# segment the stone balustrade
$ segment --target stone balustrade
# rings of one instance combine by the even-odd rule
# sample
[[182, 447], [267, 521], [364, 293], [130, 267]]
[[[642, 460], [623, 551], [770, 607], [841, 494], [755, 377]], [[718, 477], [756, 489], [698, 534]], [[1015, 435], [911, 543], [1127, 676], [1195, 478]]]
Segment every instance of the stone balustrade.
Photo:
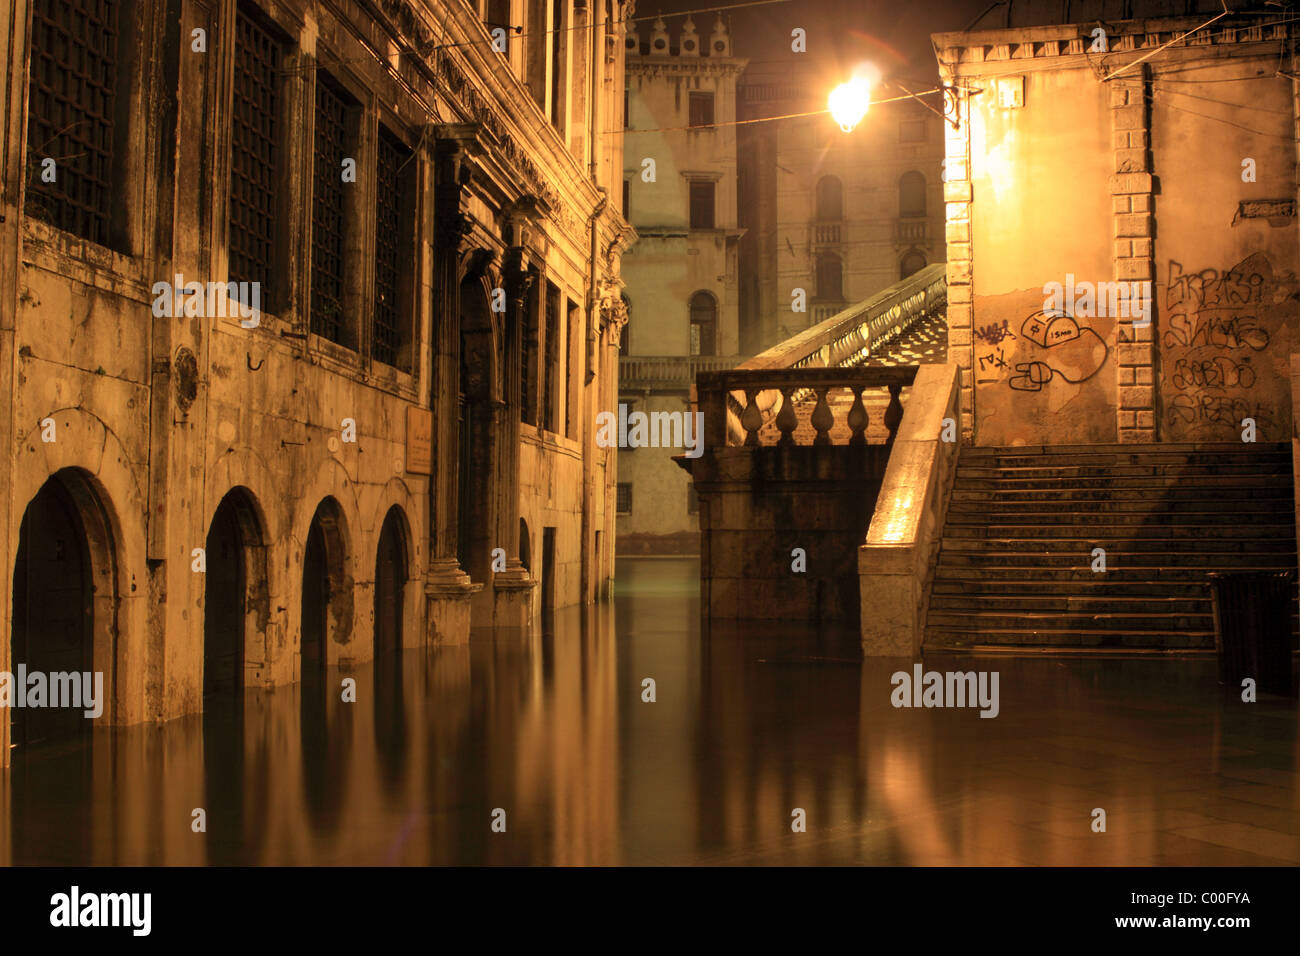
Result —
[[[901, 390], [916, 380], [917, 367], [868, 367], [864, 368], [811, 368], [767, 370], [737, 369], [697, 375], [698, 404], [704, 415], [706, 442], [716, 447], [731, 446], [869, 444], [868, 431], [874, 421], [868, 407], [876, 409], [886, 432], [881, 443], [891, 443], [903, 416]], [[799, 414], [800, 407], [807, 409], [805, 417]]]

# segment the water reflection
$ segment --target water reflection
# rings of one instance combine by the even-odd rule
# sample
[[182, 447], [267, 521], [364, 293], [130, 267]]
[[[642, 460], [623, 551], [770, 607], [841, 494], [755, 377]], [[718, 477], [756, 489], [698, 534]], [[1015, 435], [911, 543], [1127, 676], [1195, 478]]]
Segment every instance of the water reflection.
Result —
[[[1295, 702], [1265, 699], [1248, 709], [1218, 691], [1212, 663], [1159, 661], [927, 660], [927, 668], [996, 669], [1001, 673], [1001, 715], [988, 721], [972, 710], [893, 709], [889, 677], [901, 661], [860, 661], [853, 635], [804, 632], [792, 627], [717, 626], [701, 633], [694, 561], [623, 560], [613, 605], [558, 611], [551, 634], [401, 655], [342, 675], [336, 671], [161, 726], [97, 731], [93, 740], [18, 751], [0, 792], [0, 860], [26, 864], [528, 864], [787, 863], [1056, 864], [1300, 862], [1300, 769]], [[1110, 839], [1092, 839], [1089, 812], [1107, 807]], [[342, 701], [342, 677], [356, 678], [356, 704]], [[807, 814], [807, 833], [790, 830], [796, 808]], [[206, 833], [192, 830], [194, 808], [206, 811]], [[656, 701], [642, 701], [644, 679], [655, 680]], [[506, 833], [490, 829], [497, 808], [505, 811]]]

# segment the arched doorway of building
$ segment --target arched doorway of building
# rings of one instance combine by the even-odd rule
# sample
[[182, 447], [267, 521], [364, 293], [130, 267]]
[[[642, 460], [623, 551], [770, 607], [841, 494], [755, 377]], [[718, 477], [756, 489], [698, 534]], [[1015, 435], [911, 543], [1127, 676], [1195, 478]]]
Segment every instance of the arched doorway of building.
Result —
[[[27, 674], [45, 674], [48, 688], [50, 673], [94, 674], [94, 616], [91, 551], [80, 507], [67, 483], [76, 476], [60, 474], [48, 479], [26, 508], [20, 528], [13, 582], [11, 670], [15, 675], [22, 664]], [[86, 735], [92, 726], [80, 707], [14, 707], [9, 707], [11, 744], [18, 751], [47, 740]], [[14, 686], [15, 693], [26, 693], [27, 688]]]
[[375, 615], [374, 654], [376, 661], [395, 657], [399, 659], [403, 642], [404, 588], [408, 575], [407, 571], [405, 521], [401, 510], [395, 506], [388, 511], [382, 527], [376, 554], [375, 583]]
[[467, 278], [460, 285], [461, 314], [458, 552], [461, 567], [475, 582], [486, 582], [490, 577], [492, 538], [496, 531], [497, 455], [497, 423], [500, 417], [502, 398], [500, 380], [503, 340], [495, 325], [483, 281], [477, 278]]
[[348, 644], [352, 636], [352, 582], [346, 530], [340, 505], [333, 497], [327, 497], [320, 502], [308, 528], [303, 558], [301, 601], [300, 672], [300, 734], [302, 746], [304, 797], [311, 823], [318, 832], [333, 833], [339, 825], [350, 743], [352, 704], [341, 702], [340, 681], [328, 679], [328, 666], [349, 656], [331, 646]]
[[[34, 691], [30, 676], [39, 673], [46, 676], [45, 704], [53, 703], [51, 673], [78, 674], [81, 706], [7, 707], [13, 763], [8, 774], [9, 860], [15, 863], [56, 862], [62, 865], [82, 865], [91, 857], [93, 832], [84, 810], [94, 797], [92, 731], [97, 719], [86, 717], [86, 710], [100, 709], [99, 722], [109, 722], [114, 702], [114, 656], [117, 640], [119, 594], [115, 539], [106, 506], [86, 473], [69, 467], [50, 477], [27, 504], [20, 524], [12, 583], [12, 611], [9, 634], [14, 693]], [[60, 682], [59, 700], [73, 693], [70, 678]], [[19, 681], [20, 664], [30, 679]], [[38, 751], [41, 759], [25, 759]], [[95, 673], [103, 675], [96, 688]]]
[[376, 747], [384, 780], [391, 788], [398, 785], [405, 765], [406, 729], [403, 688], [403, 636], [404, 590], [408, 575], [406, 523], [401, 509], [395, 506], [388, 511], [383, 523], [376, 553], [375, 584], [374, 685], [372, 695], [374, 704]]

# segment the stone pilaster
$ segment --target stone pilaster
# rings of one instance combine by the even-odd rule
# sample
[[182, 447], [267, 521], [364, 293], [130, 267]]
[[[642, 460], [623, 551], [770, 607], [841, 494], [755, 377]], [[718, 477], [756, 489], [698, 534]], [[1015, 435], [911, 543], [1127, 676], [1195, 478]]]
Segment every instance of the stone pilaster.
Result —
[[974, 394], [972, 328], [973, 324], [973, 282], [971, 220], [972, 189], [969, 151], [970, 141], [968, 95], [955, 89], [947, 94], [946, 110], [949, 119], [956, 118], [959, 125], [946, 124], [946, 156], [943, 188], [946, 214], [948, 330], [948, 353], [951, 361], [960, 367], [959, 378], [962, 440], [966, 445], [973, 442]]
[[1114, 279], [1121, 282], [1151, 282], [1151, 322], [1144, 327], [1134, 326], [1134, 319], [1120, 319], [1117, 327], [1118, 435], [1120, 442], [1151, 442], [1156, 440], [1155, 403], [1155, 331], [1157, 319], [1154, 283], [1153, 225], [1154, 221], [1154, 180], [1151, 169], [1149, 95], [1149, 73], [1144, 63], [1138, 70], [1109, 82], [1115, 171], [1109, 182], [1112, 194]]

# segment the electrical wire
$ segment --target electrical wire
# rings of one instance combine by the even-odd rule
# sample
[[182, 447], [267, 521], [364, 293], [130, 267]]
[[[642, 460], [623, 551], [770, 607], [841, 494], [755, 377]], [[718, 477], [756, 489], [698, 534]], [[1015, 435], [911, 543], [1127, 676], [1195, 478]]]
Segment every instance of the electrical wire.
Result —
[[[825, 115], [830, 113], [829, 108], [811, 111], [787, 114], [770, 117], [765, 117], [694, 126], [684, 126], [637, 129], [629, 128], [608, 131], [611, 135], [622, 132], [622, 134], [697, 130], [728, 127]], [[921, 96], [942, 92], [944, 88], [936, 88], [918, 93], [872, 101], [871, 106], [883, 105], [889, 103], [908, 100]]]

